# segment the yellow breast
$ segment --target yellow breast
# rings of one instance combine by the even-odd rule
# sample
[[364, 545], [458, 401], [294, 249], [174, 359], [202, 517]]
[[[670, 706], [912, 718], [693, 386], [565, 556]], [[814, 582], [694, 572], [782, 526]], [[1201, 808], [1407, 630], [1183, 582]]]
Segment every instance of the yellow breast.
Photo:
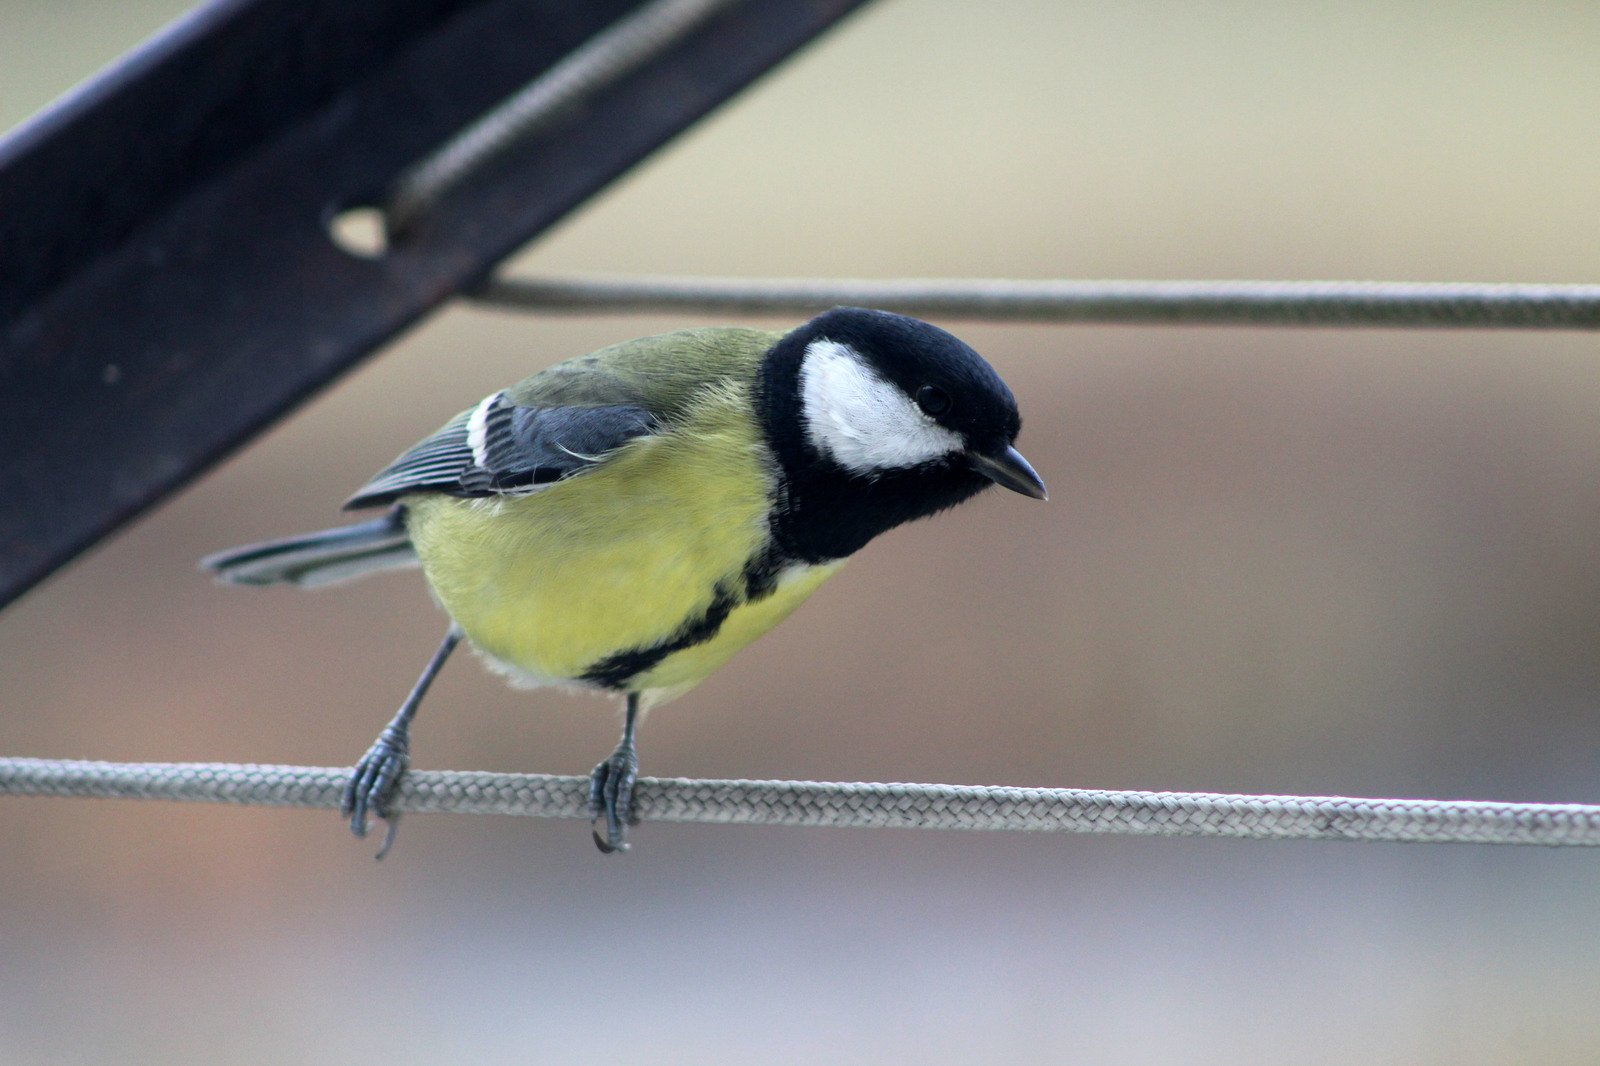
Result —
[[734, 607], [713, 638], [670, 655], [636, 681], [634, 687], [645, 693], [645, 706], [657, 706], [685, 693], [720, 667], [737, 651], [781, 622], [844, 564], [844, 559], [824, 564], [792, 567], [781, 574], [774, 589], [765, 597]]
[[[634, 439], [597, 467], [528, 495], [471, 500], [432, 494], [405, 497], [410, 534], [436, 597], [479, 648], [534, 683], [581, 679], [591, 668], [617, 655], [667, 644], [710, 610], [720, 590], [742, 589], [745, 566], [766, 544], [775, 467], [739, 386], [710, 388], [679, 424], [659, 434]], [[689, 690], [744, 645], [780, 622], [839, 565], [790, 569], [768, 596], [735, 605], [713, 635], [661, 659], [628, 685], [658, 703]]]

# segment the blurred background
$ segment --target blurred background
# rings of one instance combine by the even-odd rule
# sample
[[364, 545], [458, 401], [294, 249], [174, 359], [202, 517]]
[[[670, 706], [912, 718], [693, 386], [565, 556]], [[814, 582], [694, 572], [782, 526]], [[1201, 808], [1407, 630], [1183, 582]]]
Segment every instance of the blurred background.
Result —
[[[643, 825], [628, 857], [603, 859], [579, 822], [413, 816], [383, 865], [331, 813], [39, 799], [0, 799], [0, 1065], [584, 1061], [678, 1063], [1585, 1063], [1600, 1058], [1600, 855], [1583, 851]], [[987, 355], [1015, 389], [1027, 420], [1020, 445], [1051, 486], [1048, 505], [1000, 492], [877, 541], [789, 621], [641, 730], [644, 773], [1600, 802], [1600, 356], [1591, 335], [949, 325]], [[1590, 281], [1600, 280], [1600, 7], [1570, 3], [879, 1], [648, 162], [522, 256], [515, 270], [807, 275]], [[396, 708], [445, 628], [415, 572], [315, 593], [214, 587], [193, 565], [207, 551], [337, 523], [343, 497], [412, 441], [491, 390], [590, 348], [704, 319], [514, 316], [459, 307], [434, 317], [202, 481], [0, 614], [0, 754], [97, 758], [350, 764]], [[616, 743], [617, 713], [597, 699], [510, 691], [466, 657], [447, 669], [418, 721], [419, 767], [584, 773]], [[10, 128], [183, 11], [183, 0], [0, 0], [0, 128]]]

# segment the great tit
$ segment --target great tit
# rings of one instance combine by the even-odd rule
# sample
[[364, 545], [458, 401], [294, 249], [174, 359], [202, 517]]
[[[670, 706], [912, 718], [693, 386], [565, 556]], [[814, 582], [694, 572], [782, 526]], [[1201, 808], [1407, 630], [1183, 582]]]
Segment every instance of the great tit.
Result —
[[222, 552], [201, 562], [226, 582], [312, 586], [419, 561], [435, 597], [452, 619], [448, 634], [399, 712], [355, 768], [342, 804], [357, 837], [367, 833], [369, 813], [389, 821], [388, 848], [398, 819], [388, 806], [408, 763], [409, 726], [426, 689], [462, 636], [516, 685], [576, 685], [625, 696], [625, 725], [620, 745], [592, 774], [589, 803], [596, 844], [605, 852], [625, 850], [637, 769], [635, 730], [641, 713], [691, 690], [745, 645], [778, 624], [869, 540], [899, 524], [953, 507], [992, 483], [1043, 500], [1045, 484], [1013, 445], [1021, 424], [1010, 388], [970, 346], [927, 322], [880, 311], [836, 307], [786, 334], [739, 328], [700, 328], [633, 340], [554, 366], [483, 400], [398, 457], [345, 503], [345, 509], [387, 506], [375, 521]]

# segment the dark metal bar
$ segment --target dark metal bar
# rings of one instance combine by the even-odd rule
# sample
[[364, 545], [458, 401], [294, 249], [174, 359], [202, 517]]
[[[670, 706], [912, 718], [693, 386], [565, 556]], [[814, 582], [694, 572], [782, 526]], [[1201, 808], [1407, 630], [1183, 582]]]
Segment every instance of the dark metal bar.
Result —
[[390, 188], [382, 209], [389, 238], [401, 237], [422, 214], [507, 149], [548, 127], [596, 93], [672, 46], [698, 24], [738, 0], [651, 0], [588, 40], [540, 76], [402, 172]]
[[838, 305], [858, 305], [922, 316], [997, 321], [1260, 326], [1600, 330], [1600, 286], [1441, 283], [1219, 281], [1117, 281], [957, 279], [757, 279], [642, 276], [607, 278], [494, 278], [467, 295], [484, 306], [548, 313], [691, 312], [714, 314], [810, 314]]
[[503, 154], [437, 203], [387, 255], [367, 260], [341, 253], [327, 237], [327, 222], [344, 208], [377, 203], [397, 173], [639, 4], [626, 0], [215, 0], [0, 144], [0, 605], [13, 599], [57, 567], [193, 477], [505, 257], [684, 128], [857, 6], [860, 0], [748, 0], [713, 15], [666, 51], [591, 98], [583, 109]]

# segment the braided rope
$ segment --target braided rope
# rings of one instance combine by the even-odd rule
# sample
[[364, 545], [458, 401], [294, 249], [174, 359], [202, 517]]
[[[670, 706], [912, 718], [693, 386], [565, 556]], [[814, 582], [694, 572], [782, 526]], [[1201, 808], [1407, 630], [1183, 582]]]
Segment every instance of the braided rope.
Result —
[[[1600, 805], [1174, 793], [973, 786], [640, 778], [634, 798], [639, 820], [734, 824], [1038, 831], [1245, 838], [1600, 846]], [[0, 795], [157, 799], [249, 805], [337, 808], [350, 771], [346, 768], [198, 763], [117, 763], [0, 757]], [[399, 811], [587, 818], [588, 781], [584, 777], [414, 770], [404, 778], [394, 807]]]
[[864, 306], [914, 315], [974, 320], [1258, 326], [1600, 330], [1600, 285], [1577, 285], [1300, 281], [1141, 281], [953, 279], [765, 279], [653, 276], [492, 279], [466, 296], [481, 305], [537, 312], [697, 312], [711, 314], [810, 314], [839, 305]]

